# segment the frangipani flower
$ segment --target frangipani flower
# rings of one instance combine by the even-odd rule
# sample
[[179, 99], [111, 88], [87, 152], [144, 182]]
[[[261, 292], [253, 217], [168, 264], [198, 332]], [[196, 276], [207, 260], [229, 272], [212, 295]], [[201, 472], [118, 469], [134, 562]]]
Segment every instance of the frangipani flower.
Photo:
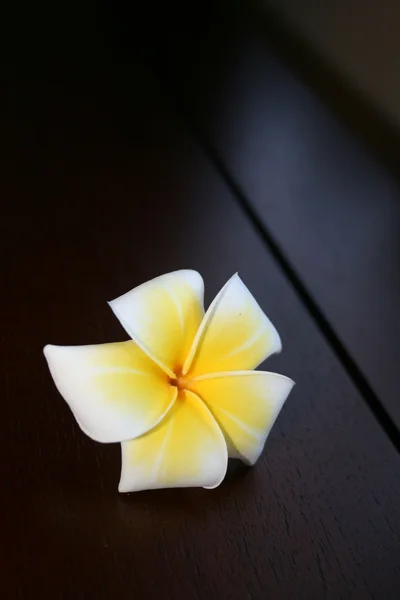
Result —
[[205, 313], [203, 306], [204, 285], [201, 275], [191, 270], [182, 270], [154, 278], [111, 302], [110, 306], [130, 337], [130, 341], [95, 345], [68, 347], [48, 345], [44, 350], [52, 376], [59, 391], [69, 405], [81, 429], [91, 438], [100, 442], [122, 442], [122, 471], [118, 491], [127, 492], [158, 488], [199, 486], [214, 488], [220, 484], [226, 473], [228, 456], [239, 458], [249, 464], [254, 464], [260, 455], [267, 437], [293, 385], [293, 380], [277, 374], [252, 370], [271, 354], [282, 350], [278, 333], [238, 275], [234, 275], [222, 289]]

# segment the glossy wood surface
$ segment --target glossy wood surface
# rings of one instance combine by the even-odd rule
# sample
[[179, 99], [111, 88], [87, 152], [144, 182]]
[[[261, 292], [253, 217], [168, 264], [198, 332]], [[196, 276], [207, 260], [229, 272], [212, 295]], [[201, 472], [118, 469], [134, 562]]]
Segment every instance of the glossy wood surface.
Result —
[[[302, 47], [292, 45], [285, 49], [286, 37], [278, 45], [284, 60], [276, 49], [278, 35], [260, 12], [258, 24], [253, 12], [242, 8], [234, 14], [209, 24], [207, 36], [192, 38], [184, 55], [172, 51], [162, 60], [154, 54], [153, 60], [171, 92], [190, 119], [211, 153], [241, 192], [251, 211], [282, 254], [333, 334], [335, 342], [357, 380], [363, 379], [362, 388], [375, 405], [379, 403], [396, 428], [400, 429], [400, 401], [397, 368], [400, 356], [396, 341], [400, 336], [400, 255], [399, 242], [400, 220], [400, 183], [398, 165], [400, 137], [382, 127], [380, 134], [368, 120], [376, 115], [351, 102], [354, 97], [345, 89], [327, 75], [320, 81], [320, 64], [313, 70], [312, 58], [302, 59]], [[376, 158], [373, 146], [395, 166], [395, 174]], [[332, 105], [346, 114], [346, 126], [332, 110]], [[355, 137], [352, 127], [358, 130], [362, 139]], [[182, 45], [191, 36], [182, 34]], [[318, 94], [311, 88], [315, 84]]]
[[[399, 455], [293, 286], [185, 120], [175, 110], [170, 91], [152, 72], [154, 64], [146, 39], [140, 41], [143, 52], [125, 54], [113, 46], [117, 20], [91, 28], [91, 12], [80, 28], [88, 31], [70, 57], [60, 41], [57, 72], [51, 69], [52, 56], [39, 72], [34, 58], [16, 59], [7, 76], [1, 101], [1, 260], [2, 302], [0, 396], [3, 413], [0, 442], [3, 489], [0, 499], [2, 525], [2, 598], [103, 599], [115, 598], [228, 599], [397, 598], [400, 579]], [[182, 267], [197, 268], [205, 277], [207, 303], [235, 270], [240, 274], [282, 334], [284, 352], [267, 362], [267, 368], [290, 375], [297, 383], [269, 439], [261, 459], [252, 470], [233, 463], [226, 481], [217, 490], [169, 490], [123, 495], [117, 493], [120, 464], [120, 447], [94, 443], [82, 433], [51, 380], [41, 349], [46, 343], [83, 344], [127, 339], [124, 332], [105, 302], [158, 274]]]

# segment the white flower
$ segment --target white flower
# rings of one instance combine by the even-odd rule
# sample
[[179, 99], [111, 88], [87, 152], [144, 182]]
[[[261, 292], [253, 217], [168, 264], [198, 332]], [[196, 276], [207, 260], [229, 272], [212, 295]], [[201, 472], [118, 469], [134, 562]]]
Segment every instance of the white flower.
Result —
[[212, 488], [218, 486], [225, 476], [228, 457], [237, 457], [253, 465], [261, 453], [268, 435], [293, 385], [293, 380], [277, 374], [252, 370], [271, 354], [282, 350], [278, 333], [238, 275], [234, 275], [216, 297], [205, 314], [203, 307], [204, 284], [200, 274], [191, 270], [183, 270], [157, 277], [111, 302], [110, 306], [132, 339], [126, 342], [70, 347], [47, 345], [44, 350], [56, 386], [69, 405], [83, 431], [98, 442], [122, 442], [122, 469], [119, 491], [128, 492], [155, 488], [201, 486]]

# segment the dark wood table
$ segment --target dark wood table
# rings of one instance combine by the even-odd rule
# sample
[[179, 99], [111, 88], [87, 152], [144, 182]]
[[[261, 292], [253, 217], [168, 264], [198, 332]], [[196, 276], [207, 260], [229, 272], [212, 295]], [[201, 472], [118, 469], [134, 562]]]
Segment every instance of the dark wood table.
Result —
[[[13, 19], [1, 98], [1, 262], [2, 303], [0, 396], [3, 409], [1, 436], [2, 474], [2, 598], [144, 599], [162, 596], [167, 599], [398, 599], [400, 584], [400, 514], [398, 362], [399, 306], [399, 236], [400, 194], [397, 181], [275, 54], [251, 20], [242, 19], [242, 7], [205, 6], [195, 18], [183, 11], [184, 27], [177, 24], [178, 8], [149, 7], [141, 12], [119, 3], [96, 11], [90, 4], [68, 9], [54, 28], [48, 28], [35, 8], [35, 27], [18, 28], [18, 15]], [[99, 445], [83, 435], [50, 378], [41, 349], [46, 343], [85, 344], [127, 339], [105, 302], [160, 273], [187, 267], [199, 270], [205, 278], [207, 303], [235, 270], [239, 272], [282, 335], [284, 353], [268, 361], [268, 368], [291, 376], [297, 383], [255, 468], [233, 467], [223, 485], [212, 491], [198, 489], [168, 490], [121, 495], [116, 490], [121, 462], [119, 445]]]

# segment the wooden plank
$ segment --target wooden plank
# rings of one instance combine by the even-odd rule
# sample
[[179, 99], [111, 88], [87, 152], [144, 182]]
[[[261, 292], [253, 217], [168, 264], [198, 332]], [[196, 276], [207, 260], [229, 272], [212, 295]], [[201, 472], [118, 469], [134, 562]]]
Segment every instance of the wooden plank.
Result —
[[[202, 42], [195, 36], [183, 59], [172, 53], [159, 67], [187, 112], [192, 116], [249, 202], [257, 217], [269, 232], [337, 335], [340, 345], [366, 383], [396, 425], [400, 428], [400, 407], [397, 369], [399, 354], [396, 344], [400, 334], [400, 254], [399, 250], [400, 192], [398, 182], [334, 116], [321, 100], [280, 61], [251, 22], [231, 22], [225, 18], [208, 30]], [[360, 125], [355, 108], [346, 117]]]
[[[396, 598], [400, 579], [398, 552], [400, 526], [398, 456], [306, 311], [208, 160], [170, 112], [165, 112], [160, 90], [139, 64], [130, 65], [135, 78], [103, 61], [95, 73], [60, 70], [50, 79], [14, 77], [1, 118], [3, 158], [0, 163], [2, 187], [1, 260], [3, 321], [1, 330], [0, 393], [3, 411], [1, 446], [3, 489], [1, 497], [3, 564], [2, 593], [4, 598], [97, 598], [152, 598], [181, 599], [348, 598]], [[171, 490], [119, 496], [116, 489], [120, 465], [119, 445], [98, 445], [83, 435], [53, 385], [41, 352], [45, 343], [80, 344], [126, 339], [124, 333], [104, 302], [157, 274], [181, 267], [197, 268], [204, 274], [209, 299], [237, 269], [283, 334], [284, 354], [268, 362], [268, 368], [291, 375], [298, 383], [270, 438], [262, 458], [254, 469], [236, 468], [217, 490]]]

